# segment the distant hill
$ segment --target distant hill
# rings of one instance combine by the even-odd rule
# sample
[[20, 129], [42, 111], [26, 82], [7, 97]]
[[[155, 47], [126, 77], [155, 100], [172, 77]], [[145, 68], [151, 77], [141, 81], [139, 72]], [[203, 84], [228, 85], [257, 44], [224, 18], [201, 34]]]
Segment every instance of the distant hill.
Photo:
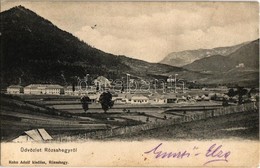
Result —
[[[137, 72], [133, 75], [137, 75], [142, 76], [143, 73], [145, 72], [146, 75], [156, 75], [169, 74], [175, 72], [182, 73], [187, 70], [184, 69], [180, 67], [176, 67], [168, 65], [166, 65], [158, 63], [149, 63], [145, 61], [135, 59], [124, 56], [119, 56], [119, 57], [122, 62], [123, 63], [129, 67], [130, 67]], [[189, 72], [192, 73], [194, 72]]]
[[216, 55], [215, 55], [197, 60], [190, 64], [183, 66], [184, 68], [195, 71], [220, 72], [225, 72], [233, 69], [238, 68], [239, 64], [241, 64], [240, 68], [242, 68], [249, 69], [247, 68], [258, 70], [259, 62], [259, 40], [255, 40], [239, 48], [239, 49], [232, 53], [226, 56]]
[[258, 86], [259, 82], [259, 39], [240, 47], [239, 49], [232, 53], [226, 56], [216, 55], [194, 61], [193, 63], [183, 66], [184, 68], [202, 73], [212, 74], [213, 76], [210, 77], [210, 79], [205, 80], [205, 83], [230, 83], [243, 85], [248, 86]]
[[202, 71], [207, 73], [211, 73], [215, 71], [227, 71], [229, 66], [228, 58], [224, 56], [220, 55], [215, 55], [208, 57], [197, 60], [190, 64], [183, 66], [188, 69], [193, 69], [195, 71]]
[[187, 50], [179, 52], [173, 52], [169, 54], [161, 61], [159, 62], [161, 63], [174, 66], [181, 67], [185, 65], [189, 64], [197, 60], [209, 57], [209, 56], [218, 55], [226, 56], [240, 48], [242, 46], [248, 43], [249, 42], [246, 42], [238, 45], [226, 47], [221, 47], [210, 49], [205, 49], [191, 50]]
[[[104, 52], [98, 49], [92, 47], [71, 34], [58, 28], [49, 21], [43, 18], [32, 11], [21, 6], [19, 6], [0, 13], [1, 21], [1, 67], [1, 84], [6, 85], [18, 83], [19, 76], [21, 77], [23, 86], [30, 83], [56, 83], [64, 85], [65, 84], [74, 82], [77, 77], [83, 78], [87, 73], [90, 74], [90, 78], [94, 78], [100, 75], [105, 76], [110, 79], [120, 78], [127, 73], [139, 75], [143, 77], [149, 77], [149, 74], [155, 73], [159, 75], [170, 72], [179, 71], [183, 69], [166, 65], [150, 63], [144, 61], [128, 58], [124, 56], [118, 56]], [[145, 69], [146, 67], [150, 69]]]
[[242, 63], [244, 64], [246, 68], [251, 68], [259, 70], [259, 39], [256, 40], [251, 42], [243, 46], [234, 52], [229, 55], [228, 56], [230, 60], [233, 64], [231, 68], [235, 68], [233, 67], [239, 64]]

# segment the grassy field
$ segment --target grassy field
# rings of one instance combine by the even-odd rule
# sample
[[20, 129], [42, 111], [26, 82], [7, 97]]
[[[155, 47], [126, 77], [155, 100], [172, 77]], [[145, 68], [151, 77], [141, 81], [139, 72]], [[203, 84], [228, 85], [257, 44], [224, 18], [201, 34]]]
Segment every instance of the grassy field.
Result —
[[[195, 113], [200, 113], [209, 109], [222, 107], [220, 103], [212, 101], [202, 102], [198, 102], [195, 104], [179, 104], [149, 105], [136, 105], [126, 104], [128, 105], [117, 104], [105, 114], [101, 108], [100, 104], [96, 103], [91, 104], [87, 113], [84, 112], [79, 101], [79, 97], [71, 96], [22, 95], [20, 97], [3, 95], [1, 101], [1, 113], [0, 117], [1, 123], [1, 140], [5, 141], [13, 138], [28, 130], [38, 128], [42, 128], [46, 129], [48, 133], [56, 139], [61, 137], [82, 134], [96, 130], [144, 124], [148, 122], [153, 122], [173, 118], [178, 118], [184, 115], [191, 115]], [[198, 138], [204, 139], [205, 138], [223, 137], [225, 135], [232, 135], [238, 132], [247, 132], [248, 135], [251, 131], [251, 136], [257, 136], [255, 132], [256, 128], [251, 125], [250, 127], [243, 126], [243, 123], [255, 124], [259, 121], [253, 118], [258, 116], [254, 113], [249, 113], [246, 115], [238, 116], [240, 115], [229, 116], [211, 119], [178, 125], [171, 127], [143, 132], [132, 137], [125, 136], [116, 138], [123, 139], [141, 139], [146, 138], [148, 139], [162, 137], [167, 139]], [[131, 111], [129, 112], [123, 112], [124, 108]], [[237, 135], [238, 137], [243, 136], [243, 133]], [[213, 127], [214, 123], [216, 125], [214, 130]]]
[[[6, 95], [1, 95], [1, 112], [0, 116], [1, 126], [1, 141], [9, 141], [22, 134], [23, 132], [31, 129], [42, 128], [46, 129], [52, 137], [57, 137], [69, 135], [76, 135], [80, 133], [88, 132], [97, 130], [117, 127], [124, 126], [129, 126], [142, 124], [146, 122], [147, 117], [149, 117], [151, 122], [157, 118], [162, 119], [164, 115], [158, 116], [147, 115], [143, 112], [136, 112], [126, 113], [122, 111], [122, 108], [115, 113], [111, 110], [105, 115], [101, 107], [94, 109], [94, 111], [86, 113], [81, 109], [76, 113], [72, 113], [49, 107], [38, 101], [42, 101], [38, 95], [36, 101], [28, 101], [22, 97], [18, 97]], [[66, 97], [67, 100], [61, 100], [70, 105], [71, 101], [71, 97]], [[54, 96], [53, 97], [57, 102], [58, 97]], [[48, 97], [48, 101], [52, 100]], [[31, 95], [29, 99], [33, 98]], [[60, 97], [63, 99], [65, 97]]]
[[259, 140], [259, 112], [249, 112], [247, 113], [239, 113], [222, 116], [214, 118], [209, 118], [205, 120], [196, 121], [177, 125], [169, 126], [141, 132], [141, 133], [123, 136], [110, 138], [107, 140], [115, 140], [119, 139], [122, 140], [143, 140], [147, 139], [151, 140], [151, 139], [174, 140], [191, 140], [198, 139], [196, 140], [215, 139], [231, 139], [235, 138], [238, 139]]

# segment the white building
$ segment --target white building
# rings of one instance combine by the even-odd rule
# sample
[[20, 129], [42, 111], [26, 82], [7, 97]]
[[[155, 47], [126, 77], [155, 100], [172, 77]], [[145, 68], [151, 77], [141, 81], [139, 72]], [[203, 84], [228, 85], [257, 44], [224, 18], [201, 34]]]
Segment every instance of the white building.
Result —
[[164, 96], [166, 100], [167, 103], [176, 103], [177, 99], [176, 95], [173, 95], [169, 94], [171, 95], [166, 95]]
[[24, 94], [30, 94], [39, 95], [43, 94], [52, 95], [57, 95], [64, 94], [64, 88], [62, 86], [55, 84], [31, 84], [27, 86], [24, 89]]
[[114, 101], [115, 104], [126, 104], [127, 103], [127, 99], [123, 97], [114, 97], [113, 96], [112, 101]]
[[88, 94], [87, 96], [89, 97], [92, 103], [98, 103], [100, 95], [101, 94]]
[[9, 85], [11, 86], [7, 87], [7, 93], [10, 94], [19, 94], [23, 93], [23, 87], [19, 85]]
[[167, 103], [167, 99], [165, 95], [155, 94], [154, 94], [149, 97], [151, 105], [152, 104], [166, 104]]
[[76, 85], [73, 92], [73, 86], [68, 86], [64, 88], [64, 94], [67, 95], [72, 95], [77, 96], [81, 95], [81, 93], [78, 87]]
[[36, 95], [45, 94], [45, 86], [43, 85], [35, 84], [31, 84], [27, 86], [24, 88], [24, 94], [32, 94]]
[[160, 98], [154, 98], [151, 100], [151, 104], [166, 104], [167, 103], [167, 99], [163, 97], [158, 97]]
[[64, 94], [67, 95], [74, 95], [74, 93], [75, 89], [73, 92], [73, 87], [72, 86], [68, 86], [64, 88]]
[[111, 83], [108, 79], [103, 76], [99, 76], [98, 78], [94, 80], [95, 86], [99, 86], [100, 91], [101, 89], [102, 88], [106, 88], [111, 87]]
[[201, 96], [202, 100], [207, 101], [211, 100], [210, 99], [210, 97], [204, 94], [204, 95]]
[[181, 98], [177, 98], [176, 103], [180, 104], [188, 102], [187, 101], [187, 99], [182, 97]]
[[149, 104], [149, 99], [147, 97], [140, 95], [136, 96], [133, 96], [131, 99], [131, 104]]
[[236, 65], [236, 68], [244, 68], [245, 67], [244, 63], [238, 63], [240, 64]]
[[59, 85], [47, 85], [46, 88], [46, 94], [53, 95], [57, 95], [64, 94], [64, 87], [63, 87]]

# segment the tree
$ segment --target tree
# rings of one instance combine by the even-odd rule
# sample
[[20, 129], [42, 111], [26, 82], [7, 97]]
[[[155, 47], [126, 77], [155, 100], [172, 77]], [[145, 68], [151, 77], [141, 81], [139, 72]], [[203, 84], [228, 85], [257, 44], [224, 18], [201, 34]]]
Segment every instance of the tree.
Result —
[[217, 95], [215, 93], [211, 98], [211, 100], [216, 100], [217, 99]]
[[101, 103], [102, 109], [103, 109], [105, 113], [109, 110], [108, 109], [113, 107], [114, 103], [112, 100], [112, 95], [111, 93], [107, 91], [108, 92], [104, 92], [100, 95], [99, 99], [100, 105]]
[[72, 88], [73, 93], [75, 90], [75, 83], [73, 83]]
[[121, 93], [125, 92], [124, 91], [124, 86], [122, 82]]
[[228, 100], [224, 97], [222, 102], [222, 106], [228, 106], [229, 104], [228, 105]]
[[97, 82], [96, 91], [98, 92], [100, 88], [99, 89], [99, 84]]
[[83, 108], [85, 112], [89, 109], [88, 105], [91, 104], [91, 99], [87, 96], [85, 96], [81, 98], [82, 108]]
[[243, 103], [243, 96], [247, 94], [247, 90], [243, 87], [238, 87], [237, 89], [238, 99], [238, 103], [241, 104]]
[[259, 102], [259, 95], [256, 95], [256, 102]]
[[235, 90], [232, 88], [230, 88], [227, 94], [229, 97], [233, 97], [237, 94]]
[[256, 89], [255, 88], [251, 88], [249, 92], [248, 91], [248, 95], [249, 99], [252, 95], [253, 94], [254, 94], [258, 93]]

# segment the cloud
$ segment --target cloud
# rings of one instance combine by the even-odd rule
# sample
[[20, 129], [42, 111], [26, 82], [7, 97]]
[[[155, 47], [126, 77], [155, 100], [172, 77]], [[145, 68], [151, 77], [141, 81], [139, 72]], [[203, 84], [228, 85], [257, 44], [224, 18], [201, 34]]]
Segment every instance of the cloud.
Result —
[[[233, 45], [258, 38], [258, 32], [259, 14], [258, 3], [254, 2], [148, 2], [73, 2], [37, 2], [11, 2], [2, 3], [3, 9], [7, 9], [13, 6], [21, 4], [49, 20], [60, 28], [70, 32], [87, 43], [101, 50], [118, 55], [123, 55], [144, 60], [151, 62], [157, 62], [163, 59], [168, 53], [186, 50], [202, 48], [211, 48], [223, 46]], [[97, 24], [96, 29], [91, 29], [91, 26]]]
[[131, 16], [114, 16], [104, 15], [95, 18], [95, 22], [90, 19], [89, 21], [98, 25], [97, 30], [90, 29], [89, 25], [82, 27], [79, 31], [75, 32], [75, 35], [92, 45], [102, 50], [119, 55], [124, 55], [152, 62], [157, 62], [159, 61], [170, 52], [202, 48], [211, 48], [236, 44], [255, 39], [258, 37], [258, 31], [257, 10], [243, 10], [243, 5], [238, 8], [242, 11], [238, 15], [236, 10], [228, 10], [222, 5], [215, 7], [210, 7], [198, 8], [202, 10], [196, 10], [192, 11], [175, 9], [149, 14], [151, 15], [146, 14]]
[[[89, 26], [85, 26], [79, 31], [75, 33], [75, 35], [89, 44], [96, 48], [102, 49], [103, 51], [111, 53], [118, 55], [125, 55], [130, 56], [130, 57], [139, 59], [146, 58], [147, 61], [151, 61], [154, 62], [158, 61], [158, 55], [163, 55], [163, 56], [168, 53], [167, 52], [163, 52], [163, 53], [157, 48], [164, 49], [166, 45], [167, 47], [167, 42], [164, 40], [160, 38], [155, 36], [151, 36], [144, 38], [140, 38], [137, 40], [129, 38], [119, 38], [115, 36], [111, 35], [103, 35], [97, 30], [99, 29], [93, 29]], [[146, 51], [149, 50], [149, 52]]]

